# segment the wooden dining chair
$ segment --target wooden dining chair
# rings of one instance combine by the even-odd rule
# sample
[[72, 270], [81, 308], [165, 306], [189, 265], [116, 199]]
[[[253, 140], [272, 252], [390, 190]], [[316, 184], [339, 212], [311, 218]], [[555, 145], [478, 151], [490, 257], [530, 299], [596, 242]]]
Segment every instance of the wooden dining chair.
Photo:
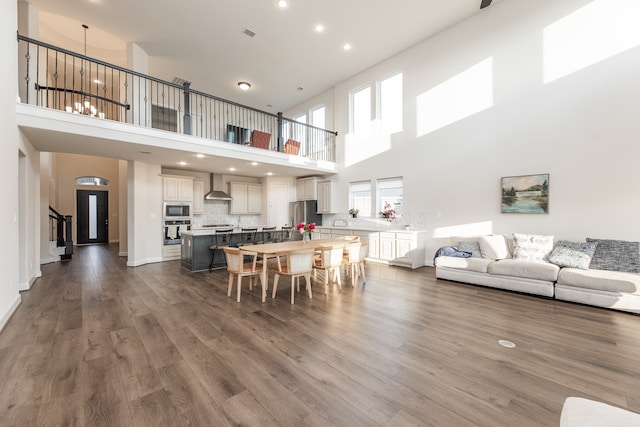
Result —
[[[249, 290], [252, 290], [253, 282], [256, 277], [260, 281], [263, 287], [260, 271], [257, 268], [257, 253], [233, 247], [223, 247], [227, 263], [227, 271], [229, 272], [228, 291], [227, 296], [230, 298], [234, 280], [234, 276], [237, 277], [237, 302], [240, 302], [241, 292], [241, 282], [243, 277], [249, 277]], [[246, 257], [250, 259], [250, 262], [245, 262]]]
[[343, 261], [343, 245], [334, 245], [332, 246], [327, 246], [316, 249], [314, 260], [314, 277], [317, 270], [322, 270], [324, 274], [324, 291], [326, 295], [328, 292], [328, 285], [331, 277], [331, 283], [337, 283], [338, 287], [341, 289], [340, 267]]
[[[287, 276], [291, 277], [291, 304], [294, 304], [294, 297], [296, 289], [299, 293], [300, 285], [300, 277], [304, 277], [307, 283], [305, 283], [309, 298], [312, 298], [311, 281], [311, 274], [313, 269], [314, 259], [314, 248], [302, 249], [289, 252], [280, 256], [276, 257], [277, 263], [276, 268], [271, 270], [274, 272], [274, 280], [273, 285], [272, 298], [275, 298], [280, 276]], [[285, 262], [280, 259], [283, 257], [287, 258]]]
[[361, 241], [357, 242], [351, 243], [345, 247], [344, 251], [343, 262], [348, 268], [352, 286], [359, 282], [359, 277], [362, 276], [363, 286], [366, 282], [366, 278], [364, 266], [365, 261], [368, 251], [368, 243]]

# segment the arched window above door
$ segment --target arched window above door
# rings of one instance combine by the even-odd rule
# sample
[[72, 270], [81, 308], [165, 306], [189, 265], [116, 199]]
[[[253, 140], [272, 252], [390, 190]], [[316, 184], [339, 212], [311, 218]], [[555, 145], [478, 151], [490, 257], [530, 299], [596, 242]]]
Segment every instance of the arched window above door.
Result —
[[106, 179], [98, 177], [86, 176], [84, 177], [80, 177], [76, 178], [76, 185], [89, 186], [107, 186], [110, 182]]

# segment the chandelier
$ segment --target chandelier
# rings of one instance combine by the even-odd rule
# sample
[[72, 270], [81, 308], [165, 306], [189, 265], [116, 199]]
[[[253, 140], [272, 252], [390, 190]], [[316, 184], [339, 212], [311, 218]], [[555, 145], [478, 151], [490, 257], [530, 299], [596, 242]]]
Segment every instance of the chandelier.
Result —
[[[75, 101], [73, 107], [69, 105], [65, 107], [66, 111], [71, 113], [85, 115], [93, 117], [97, 116], [100, 118], [105, 118], [104, 112], [98, 111], [96, 107], [91, 104], [90, 96], [84, 91], [84, 80], [85, 76], [84, 63], [84, 58], [82, 58], [80, 72], [80, 89], [79, 94], [81, 97], [81, 101]], [[89, 28], [86, 24], [82, 24], [84, 31], [84, 55], [86, 58], [87, 52], [87, 29]]]

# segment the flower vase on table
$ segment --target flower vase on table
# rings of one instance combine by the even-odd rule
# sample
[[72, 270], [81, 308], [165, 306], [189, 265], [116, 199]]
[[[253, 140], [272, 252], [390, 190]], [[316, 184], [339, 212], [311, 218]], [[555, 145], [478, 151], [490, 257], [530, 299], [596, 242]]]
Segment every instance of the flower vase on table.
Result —
[[302, 234], [302, 238], [304, 243], [308, 243], [311, 239], [311, 235], [315, 228], [315, 223], [306, 224], [305, 222], [300, 222], [296, 227], [297, 230]]

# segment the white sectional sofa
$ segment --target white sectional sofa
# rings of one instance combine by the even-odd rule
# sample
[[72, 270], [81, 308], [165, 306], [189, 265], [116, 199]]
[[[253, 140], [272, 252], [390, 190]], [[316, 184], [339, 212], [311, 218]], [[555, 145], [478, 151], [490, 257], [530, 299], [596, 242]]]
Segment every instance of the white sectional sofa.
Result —
[[436, 278], [515, 291], [640, 314], [640, 243], [615, 240], [602, 240], [590, 239], [586, 242], [554, 242], [552, 236], [515, 234], [452, 238], [452, 246], [458, 253], [435, 257]]

